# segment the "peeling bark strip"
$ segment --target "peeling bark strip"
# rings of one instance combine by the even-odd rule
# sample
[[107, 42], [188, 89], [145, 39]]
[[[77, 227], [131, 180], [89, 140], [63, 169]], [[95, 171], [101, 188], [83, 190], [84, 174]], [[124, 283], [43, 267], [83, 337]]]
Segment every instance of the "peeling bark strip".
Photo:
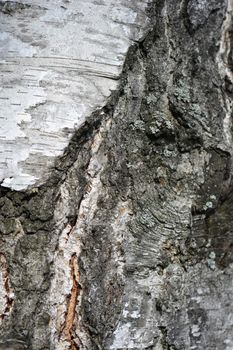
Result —
[[[5, 300], [4, 307], [3, 305], [3, 310], [0, 315], [1, 320], [2, 320], [7, 316], [8, 316], [12, 309], [14, 301], [14, 296], [11, 286], [10, 288], [10, 283], [9, 270], [6, 258], [4, 254], [0, 252], [0, 272], [2, 280], [0, 283], [0, 288], [2, 288], [1, 292], [0, 290], [1, 295], [3, 293]], [[1, 308], [2, 310], [2, 306], [1, 304]]]
[[80, 294], [82, 288], [79, 282], [80, 278], [80, 273], [78, 267], [78, 262], [77, 255], [75, 254], [74, 253], [70, 260], [71, 276], [73, 283], [71, 293], [68, 304], [68, 308], [66, 316], [65, 324], [63, 332], [66, 338], [71, 344], [71, 350], [75, 350], [79, 349], [79, 346], [75, 343], [73, 339], [74, 325], [77, 304], [78, 298]]

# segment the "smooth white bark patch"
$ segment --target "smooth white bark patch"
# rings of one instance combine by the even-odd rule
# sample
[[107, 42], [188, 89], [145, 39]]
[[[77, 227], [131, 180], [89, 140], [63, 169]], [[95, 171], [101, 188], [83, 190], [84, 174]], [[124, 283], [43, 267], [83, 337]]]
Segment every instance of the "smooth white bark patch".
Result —
[[104, 105], [112, 90], [116, 89], [118, 80], [126, 53], [132, 41], [142, 35], [147, 23], [145, 12], [148, 0], [120, 1], [104, 0], [53, 1], [37, 0], [32, 1], [26, 0], [22, 3], [11, 1], [6, 2], [9, 6], [0, 8], [0, 79], [1, 83], [0, 94], [1, 121], [0, 136], [0, 180], [4, 186], [17, 190], [24, 189], [33, 184], [40, 184], [49, 176], [55, 157], [62, 154], [72, 134], [95, 109]]

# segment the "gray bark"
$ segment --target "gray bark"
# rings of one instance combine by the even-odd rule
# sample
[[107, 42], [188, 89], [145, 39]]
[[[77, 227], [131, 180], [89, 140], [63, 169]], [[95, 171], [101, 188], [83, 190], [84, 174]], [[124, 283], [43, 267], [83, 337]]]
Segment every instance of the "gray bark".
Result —
[[1, 211], [0, 223], [1, 237], [0, 266], [1, 270], [1, 310], [0, 349], [65, 350], [124, 350], [128, 349], [167, 350], [205, 349], [233, 350], [233, 316], [232, 305], [233, 263], [232, 120], [232, 93], [233, 89], [232, 62], [232, 0], [157, 0], [148, 4], [147, 11], [150, 21], [142, 39], [135, 42], [128, 50], [118, 86], [104, 106], [90, 114], [74, 133], [62, 156], [56, 157], [47, 177], [38, 186], [19, 191], [2, 186], [0, 203]]

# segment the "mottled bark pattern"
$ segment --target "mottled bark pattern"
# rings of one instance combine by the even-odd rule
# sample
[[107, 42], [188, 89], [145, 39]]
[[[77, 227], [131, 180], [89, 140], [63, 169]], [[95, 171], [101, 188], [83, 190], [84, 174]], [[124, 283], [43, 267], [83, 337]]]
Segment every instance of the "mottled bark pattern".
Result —
[[[0, 349], [65, 350], [71, 349], [88, 350], [124, 350], [128, 349], [167, 350], [231, 350], [233, 346], [233, 294], [233, 248], [232, 123], [232, 0], [155, 0], [148, 7], [152, 28], [144, 38], [129, 49], [118, 91], [113, 94], [106, 107], [92, 114], [73, 137], [63, 156], [57, 159], [51, 178], [41, 187], [23, 192], [16, 192], [2, 188], [0, 227], [1, 231], [1, 269], [0, 282], [3, 286], [0, 298], [7, 303], [7, 292], [11, 288], [12, 305], [2, 320], [0, 332]], [[4, 288], [6, 277], [10, 287]]]

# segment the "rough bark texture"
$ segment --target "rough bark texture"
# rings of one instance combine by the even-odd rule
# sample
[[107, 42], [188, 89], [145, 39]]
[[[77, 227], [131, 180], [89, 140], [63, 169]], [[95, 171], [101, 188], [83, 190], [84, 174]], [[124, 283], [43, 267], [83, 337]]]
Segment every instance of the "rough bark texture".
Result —
[[233, 243], [232, 128], [232, 16], [233, 0], [156, 0], [147, 6], [152, 28], [143, 39], [129, 48], [118, 90], [114, 92], [105, 107], [93, 113], [73, 136], [63, 156], [57, 159], [50, 178], [40, 187], [19, 192], [1, 187], [1, 252], [0, 256], [1, 280], [1, 310], [0, 349], [65, 350], [124, 350], [128, 349], [167, 350], [199, 349], [233, 350], [233, 313], [232, 309], [233, 265]]

